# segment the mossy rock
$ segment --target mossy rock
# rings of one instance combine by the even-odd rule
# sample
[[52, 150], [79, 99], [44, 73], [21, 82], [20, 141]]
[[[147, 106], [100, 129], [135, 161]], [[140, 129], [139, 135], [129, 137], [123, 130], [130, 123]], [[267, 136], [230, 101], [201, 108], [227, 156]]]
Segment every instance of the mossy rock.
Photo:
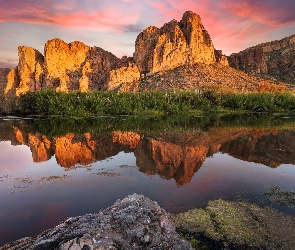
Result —
[[295, 239], [295, 217], [281, 213], [274, 209], [269, 207], [258, 207], [257, 205], [244, 202], [240, 202], [219, 200], [210, 201], [205, 209], [194, 209], [184, 213], [179, 214], [175, 216], [175, 222], [178, 232], [187, 239], [191, 241], [192, 245], [197, 249], [294, 249]]

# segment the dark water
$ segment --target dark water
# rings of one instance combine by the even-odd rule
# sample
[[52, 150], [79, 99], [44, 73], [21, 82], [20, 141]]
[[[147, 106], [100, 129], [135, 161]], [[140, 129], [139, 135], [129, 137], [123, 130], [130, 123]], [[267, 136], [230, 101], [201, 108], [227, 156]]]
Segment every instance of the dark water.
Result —
[[295, 215], [295, 207], [291, 204], [280, 205], [263, 196], [272, 186], [277, 186], [282, 190], [295, 191], [295, 118], [286, 116], [268, 117], [245, 116], [241, 117], [208, 117], [152, 119], [140, 119], [129, 117], [106, 117], [87, 119], [65, 119], [56, 117], [45, 119], [30, 119], [0, 118], [0, 246], [8, 242], [27, 236], [31, 236], [55, 225], [66, 217], [94, 213], [113, 204], [117, 200], [134, 193], [142, 194], [156, 201], [166, 210], [173, 213], [185, 211], [194, 207], [204, 207], [209, 200], [221, 198], [230, 200], [245, 199], [263, 206], [270, 205], [283, 212]]

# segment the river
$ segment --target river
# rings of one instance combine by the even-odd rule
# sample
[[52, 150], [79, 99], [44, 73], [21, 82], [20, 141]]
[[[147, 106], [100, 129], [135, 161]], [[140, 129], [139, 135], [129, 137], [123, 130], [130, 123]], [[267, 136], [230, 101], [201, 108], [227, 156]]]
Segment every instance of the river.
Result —
[[[173, 213], [183, 212], [196, 207], [205, 207], [208, 201], [221, 198], [227, 200], [246, 200], [262, 206], [268, 205], [288, 214], [295, 215], [293, 197], [295, 190], [295, 117], [286, 115], [268, 116], [245, 116], [215, 117], [140, 118], [132, 117], [93, 117], [88, 119], [55, 117], [26, 119], [15, 117], [0, 117], [0, 247], [8, 242], [27, 236], [32, 236], [57, 224], [66, 217], [82, 215], [88, 213], [95, 213], [111, 205], [117, 200], [134, 193], [142, 194], [155, 201], [167, 211]], [[271, 189], [282, 193], [285, 197], [267, 195]]]

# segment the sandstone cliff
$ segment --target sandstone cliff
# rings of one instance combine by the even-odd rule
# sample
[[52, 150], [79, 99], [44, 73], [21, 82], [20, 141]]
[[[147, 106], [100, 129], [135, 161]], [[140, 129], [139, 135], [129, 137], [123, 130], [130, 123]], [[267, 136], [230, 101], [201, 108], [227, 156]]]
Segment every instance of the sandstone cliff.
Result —
[[[280, 41], [262, 44], [232, 55], [228, 58], [221, 51], [214, 48], [212, 40], [203, 25], [200, 16], [190, 11], [186, 11], [180, 21], [173, 20], [165, 24], [160, 28], [150, 26], [139, 34], [135, 42], [135, 51], [132, 57], [126, 57], [118, 58], [113, 54], [98, 47], [91, 47], [79, 41], [67, 43], [60, 39], [56, 38], [49, 41], [45, 44], [44, 55], [32, 48], [20, 46], [18, 50], [19, 60], [18, 67], [12, 70], [0, 69], [0, 85], [1, 95], [11, 96], [18, 96], [29, 91], [37, 91], [43, 89], [53, 89], [67, 92], [75, 90], [86, 91], [101, 90], [122, 91], [163, 90], [175, 89], [192, 90], [207, 88], [228, 92], [237, 91], [242, 92], [265, 91], [284, 91], [286, 87], [274, 85], [277, 81], [294, 82], [294, 76], [295, 66], [294, 62], [295, 40], [295, 35]], [[259, 77], [268, 78], [267, 82]], [[253, 74], [250, 77], [247, 73]]]
[[134, 60], [141, 72], [148, 72], [155, 73], [161, 71], [171, 70], [179, 66], [180, 66], [198, 63], [211, 64], [216, 62], [213, 43], [208, 33], [202, 24], [199, 16], [191, 11], [184, 12], [184, 14], [181, 21], [172, 20], [159, 29], [153, 26], [149, 27], [139, 34], [136, 40], [135, 45]]
[[261, 44], [247, 49], [238, 53], [230, 55], [228, 58], [230, 66], [237, 69], [257, 76], [261, 76], [270, 79], [281, 81], [288, 83], [295, 83], [295, 35], [279, 40]]
[[68, 89], [77, 89], [79, 85], [79, 80], [81, 76], [79, 70], [82, 64], [85, 60], [89, 50], [90, 50], [90, 47], [81, 42], [76, 41], [68, 44], [63, 41], [59, 39], [55, 39], [48, 41], [45, 45], [44, 53], [45, 57], [44, 69], [45, 73], [45, 83], [48, 88], [54, 88], [58, 90], [64, 91], [68, 91]]
[[38, 51], [30, 47], [20, 46], [18, 49], [19, 62], [18, 66], [14, 69], [8, 70], [10, 69], [1, 69], [0, 74], [0, 84], [4, 90], [4, 94], [9, 96], [10, 95], [14, 95], [18, 96], [25, 93], [29, 91], [32, 92], [41, 90], [43, 86], [43, 68], [44, 58], [42, 54]]
[[0, 90], [1, 92], [4, 91], [5, 87], [6, 88], [7, 81], [7, 77], [9, 73], [12, 70], [8, 68], [0, 68]]
[[29, 91], [37, 91], [43, 89], [53, 89], [66, 92], [75, 90], [88, 91], [96, 90], [137, 91], [142, 88], [141, 79], [141, 73], [144, 77], [148, 72], [150, 75], [159, 72], [170, 71], [180, 66], [191, 65], [198, 63], [209, 65], [216, 63], [227, 66], [227, 58], [222, 55], [221, 51], [216, 52], [211, 39], [204, 27], [199, 16], [190, 11], [184, 13], [181, 21], [172, 20], [160, 28], [152, 26], [140, 33], [136, 39], [134, 57], [123, 57], [120, 59], [111, 53], [97, 47], [91, 47], [83, 43], [78, 41], [67, 43], [60, 39], [56, 38], [48, 41], [45, 45], [44, 52], [44, 56], [38, 51], [32, 48], [22, 46], [18, 47], [19, 63], [17, 68], [8, 72], [2, 72], [0, 80], [6, 95], [10, 93], [18, 96]]
[[26, 47], [21, 45], [18, 49], [19, 62], [18, 67], [19, 84], [16, 90], [16, 95], [18, 96], [29, 91], [31, 92], [38, 91], [42, 89], [43, 79], [43, 70], [44, 58], [42, 54], [38, 51], [32, 48]]

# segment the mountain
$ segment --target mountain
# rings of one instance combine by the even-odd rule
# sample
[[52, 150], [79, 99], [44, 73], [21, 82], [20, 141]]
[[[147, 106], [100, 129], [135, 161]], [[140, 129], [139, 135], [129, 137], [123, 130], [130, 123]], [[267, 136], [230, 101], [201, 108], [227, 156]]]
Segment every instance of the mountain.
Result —
[[[151, 89], [159, 89], [163, 90], [174, 89], [182, 89], [195, 90], [201, 87], [223, 88], [227, 91], [260, 91], [261, 87], [275, 89], [271, 81], [266, 82], [262, 79], [244, 73], [229, 67], [228, 59], [221, 51], [215, 49], [212, 41], [199, 16], [191, 11], [186, 11], [180, 21], [173, 20], [165, 24], [160, 28], [152, 26], [147, 28], [138, 35], [135, 44], [135, 51], [132, 57], [126, 57], [118, 58], [113, 54], [98, 47], [91, 47], [78, 41], [67, 43], [57, 38], [50, 40], [45, 44], [44, 56], [38, 51], [33, 48], [22, 46], [18, 47], [19, 65], [14, 69], [0, 69], [0, 87], [5, 95], [19, 95], [29, 91], [33, 92], [43, 89], [54, 89], [67, 92], [74, 90], [88, 91], [99, 90], [132, 91]], [[234, 57], [229, 57], [233, 66]]]
[[234, 68], [256, 76], [265, 77], [263, 78], [270, 79], [295, 84], [295, 34], [291, 36], [284, 39], [261, 44], [249, 48], [238, 53], [233, 54], [228, 57], [229, 65]]

